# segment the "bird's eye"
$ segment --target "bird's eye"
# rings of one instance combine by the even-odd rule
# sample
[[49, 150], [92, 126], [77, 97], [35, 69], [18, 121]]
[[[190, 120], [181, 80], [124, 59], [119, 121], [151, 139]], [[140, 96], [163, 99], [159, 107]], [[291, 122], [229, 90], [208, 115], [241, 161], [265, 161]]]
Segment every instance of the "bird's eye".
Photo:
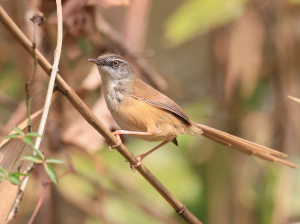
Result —
[[119, 65], [119, 62], [117, 61], [113, 61], [112, 64], [115, 68], [116, 67]]

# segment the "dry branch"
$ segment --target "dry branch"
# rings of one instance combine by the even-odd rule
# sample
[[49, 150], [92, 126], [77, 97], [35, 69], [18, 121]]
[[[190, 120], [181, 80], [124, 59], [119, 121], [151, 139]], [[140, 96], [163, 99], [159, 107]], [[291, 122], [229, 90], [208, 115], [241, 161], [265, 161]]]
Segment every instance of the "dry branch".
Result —
[[[78, 111], [101, 135], [113, 144], [117, 144], [117, 140], [105, 126], [101, 122], [90, 110], [77, 95], [68, 85], [62, 78], [59, 74], [57, 74], [56, 83], [62, 92]], [[140, 166], [135, 169], [157, 190], [174, 209], [187, 223], [201, 223], [178, 199], [174, 197], [164, 185], [143, 165]], [[7, 29], [18, 41], [28, 52], [28, 53], [32, 55], [32, 44], [29, 40], [16, 25], [10, 18], [6, 13], [0, 5], [0, 20]], [[137, 161], [134, 155], [122, 144], [116, 148], [119, 153], [128, 161], [132, 164], [137, 164]], [[51, 72], [51, 66], [49, 63], [37, 49], [36, 52], [36, 56], [39, 64], [49, 76]]]

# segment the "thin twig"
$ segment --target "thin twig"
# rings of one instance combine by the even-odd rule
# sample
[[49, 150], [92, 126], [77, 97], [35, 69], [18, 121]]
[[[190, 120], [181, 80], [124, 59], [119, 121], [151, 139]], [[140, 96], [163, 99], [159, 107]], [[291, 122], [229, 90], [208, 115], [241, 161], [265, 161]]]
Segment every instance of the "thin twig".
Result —
[[[32, 224], [36, 216], [37, 215], [40, 208], [44, 199], [46, 191], [48, 185], [52, 184], [54, 182], [51, 180], [47, 181], [42, 183], [42, 191], [41, 191], [39, 199], [34, 211], [28, 223], [28, 224]], [[75, 173], [74, 172], [73, 170], [69, 170], [57, 177], [57, 179], [60, 179], [71, 173]]]
[[[30, 105], [30, 98], [29, 87], [29, 83], [27, 82], [25, 86], [26, 98], [26, 106], [27, 110], [28, 126], [28, 132], [31, 132], [31, 120]], [[36, 70], [37, 69], [34, 69], [34, 73]]]
[[46, 191], [48, 185], [42, 185], [42, 191], [41, 191], [39, 199], [34, 211], [28, 223], [28, 224], [32, 224], [42, 204]]
[[[93, 127], [106, 139], [113, 144], [117, 144], [117, 140], [112, 134], [104, 125], [91, 111], [78, 96], [68, 85], [62, 78], [62, 77], [57, 74], [56, 83], [62, 92], [71, 103], [78, 111], [89, 124]], [[142, 165], [136, 168], [136, 169], [162, 196], [187, 223], [199, 224], [201, 223], [180, 201], [170, 193], [168, 189], [142, 164]], [[20, 43], [28, 52], [28, 53], [32, 55], [32, 43], [28, 39], [10, 18], [5, 12], [0, 5], [0, 20], [8, 30]], [[117, 151], [128, 161], [132, 164], [137, 164], [137, 161], [134, 155], [122, 144], [120, 146], [116, 147]], [[36, 53], [39, 65], [42, 67], [47, 74], [50, 74], [51, 65], [49, 63], [37, 49]]]
[[[61, 54], [62, 42], [63, 37], [62, 14], [61, 0], [56, 0], [57, 8], [57, 19], [58, 29], [57, 44], [54, 56], [54, 62], [51, 71], [50, 80], [48, 86], [44, 109], [42, 116], [40, 125], [38, 131], [38, 135], [43, 135], [48, 116], [53, 91], [55, 83], [55, 81], [58, 69], [58, 66]], [[37, 137], [34, 147], [38, 150], [42, 139], [41, 137]]]
[[25, 86], [26, 96], [27, 116], [28, 120], [28, 132], [31, 132], [31, 121], [30, 102], [30, 94], [29, 92], [30, 86], [35, 76], [37, 67], [37, 60], [35, 52], [36, 46], [36, 31], [38, 26], [42, 24], [45, 20], [44, 14], [40, 12], [36, 12], [30, 20], [34, 23], [33, 31], [32, 44], [32, 49], [34, 62], [34, 66], [33, 73], [30, 79], [26, 84]]

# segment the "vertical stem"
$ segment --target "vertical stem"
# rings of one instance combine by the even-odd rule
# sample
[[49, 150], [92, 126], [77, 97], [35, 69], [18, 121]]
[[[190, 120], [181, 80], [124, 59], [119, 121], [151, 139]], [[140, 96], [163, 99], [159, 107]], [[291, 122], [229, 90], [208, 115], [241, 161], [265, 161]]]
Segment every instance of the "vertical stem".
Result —
[[38, 202], [34, 211], [28, 223], [28, 224], [32, 224], [41, 206], [46, 192], [47, 186], [48, 185], [42, 185], [42, 191], [39, 198]]
[[26, 94], [26, 105], [27, 109], [28, 125], [28, 132], [31, 132], [31, 120], [30, 103], [30, 96], [29, 89], [32, 82], [35, 76], [36, 72], [37, 64], [37, 60], [35, 52], [36, 46], [36, 37], [35, 39], [36, 33], [36, 29], [38, 25], [38, 23], [36, 22], [34, 22], [33, 36], [32, 41], [32, 47], [34, 62], [34, 68], [33, 73], [30, 79], [26, 84], [25, 88]]
[[31, 118], [30, 114], [31, 116], [30, 109], [30, 100], [29, 87], [29, 83], [27, 82], [25, 87], [26, 95], [26, 105], [27, 109], [28, 125], [28, 132], [31, 132]]

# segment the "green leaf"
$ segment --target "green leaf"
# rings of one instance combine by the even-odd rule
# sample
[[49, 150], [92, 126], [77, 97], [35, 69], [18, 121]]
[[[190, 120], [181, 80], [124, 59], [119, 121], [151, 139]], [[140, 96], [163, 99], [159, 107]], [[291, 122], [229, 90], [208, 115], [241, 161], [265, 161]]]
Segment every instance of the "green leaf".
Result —
[[1, 172], [5, 174], [7, 174], [7, 171], [4, 167], [0, 166], [0, 172]]
[[42, 161], [39, 157], [32, 155], [25, 155], [21, 157], [22, 159], [30, 161], [34, 163], [43, 163], [43, 159]]
[[4, 167], [0, 166], [0, 173], [2, 173], [6, 175], [7, 173], [7, 171]]
[[33, 147], [31, 147], [43, 161], [44, 159], [44, 153], [43, 155], [42, 151], [40, 151], [40, 150]]
[[15, 176], [10, 174], [7, 178], [7, 180], [11, 182], [12, 184], [19, 185], [19, 187], [22, 183], [19, 178], [20, 177]]
[[18, 134], [13, 134], [9, 135], [3, 138], [4, 139], [11, 139], [18, 138], [21, 136]]
[[31, 132], [29, 133], [28, 133], [24, 136], [33, 137], [42, 137], [42, 136], [35, 132]]
[[25, 144], [33, 145], [33, 141], [31, 137], [26, 136], [22, 138], [23, 142], [27, 143]]
[[57, 180], [56, 174], [52, 166], [48, 164], [44, 164], [44, 168], [47, 174], [52, 181], [56, 184], [58, 183]]
[[16, 173], [12, 173], [8, 176], [12, 176], [10, 175], [18, 177], [21, 176], [29, 176], [31, 175], [26, 173], [22, 173], [14, 172]]
[[23, 135], [24, 133], [21, 129], [16, 127], [12, 127], [12, 129], [18, 133], [18, 134]]
[[243, 7], [247, 0], [190, 0], [188, 1], [183, 1], [182, 3], [167, 20], [165, 24], [165, 31], [164, 36], [166, 43], [170, 47], [174, 47], [196, 36], [204, 33], [211, 29], [225, 24], [231, 22], [235, 18], [242, 13]]
[[64, 163], [64, 161], [59, 159], [53, 158], [48, 158], [46, 161], [46, 163], [56, 164], [60, 164]]

